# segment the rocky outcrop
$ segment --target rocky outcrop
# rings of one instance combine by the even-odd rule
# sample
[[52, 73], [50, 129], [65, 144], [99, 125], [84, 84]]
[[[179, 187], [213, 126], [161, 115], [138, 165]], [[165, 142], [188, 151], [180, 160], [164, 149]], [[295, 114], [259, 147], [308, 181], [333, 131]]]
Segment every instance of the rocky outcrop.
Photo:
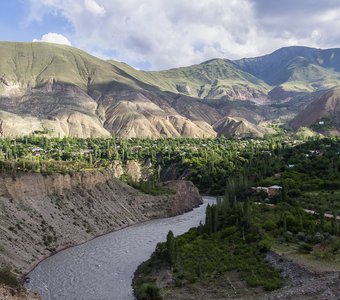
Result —
[[209, 91], [208, 98], [220, 98], [225, 97], [226, 99], [233, 100], [250, 100], [265, 101], [269, 98], [265, 94], [258, 90], [248, 87], [236, 87], [230, 86], [232, 87], [214, 87]]
[[63, 248], [84, 242], [96, 236], [140, 222], [155, 218], [171, 216], [185, 212], [200, 204], [202, 200], [196, 188], [189, 181], [169, 182], [165, 183], [166, 187], [175, 191], [175, 194], [170, 194], [154, 196], [144, 194], [114, 178], [113, 171], [108, 171], [83, 172], [71, 174], [56, 174], [48, 176], [36, 173], [30, 174], [20, 174], [15, 176], [1, 175], [0, 186], [0, 242], [1, 246], [0, 257], [0, 265], [10, 265], [22, 273], [27, 272], [39, 261], [54, 252]]
[[127, 172], [128, 176], [133, 180], [131, 181], [137, 182], [141, 180], [142, 175], [142, 171], [141, 166], [139, 162], [134, 160], [128, 160], [126, 168], [127, 168]]
[[171, 203], [172, 205], [168, 207], [168, 215], [173, 216], [178, 215], [178, 212], [184, 212], [188, 211], [202, 203], [201, 197], [198, 192], [194, 184], [190, 181], [180, 181], [175, 180], [171, 181], [164, 182], [164, 187], [168, 188], [171, 190], [176, 191], [176, 194], [172, 198]]
[[113, 177], [118, 178], [120, 178], [125, 175], [128, 179], [134, 182], [138, 182], [142, 180], [146, 181], [150, 179], [154, 171], [153, 166], [149, 158], [145, 162], [140, 162], [136, 160], [127, 160], [125, 164], [121, 161], [119, 160], [115, 160], [111, 162], [110, 169], [113, 173]]
[[177, 85], [176, 83], [176, 88], [178, 92], [188, 95], [190, 95], [192, 92], [190, 86], [185, 83], [178, 83]]
[[266, 134], [273, 133], [270, 129], [263, 127], [259, 125], [256, 125], [242, 118], [237, 118], [225, 117], [214, 124], [214, 129], [218, 132], [218, 136], [233, 137], [262, 137]]
[[140, 93], [129, 93], [124, 97], [128, 97], [128, 100], [120, 101], [115, 105], [112, 105], [112, 97], [123, 97], [116, 93], [104, 96], [103, 105], [107, 106], [106, 119], [104, 126], [107, 130], [117, 135], [129, 138], [147, 137], [151, 138], [172, 137], [215, 137], [215, 132], [208, 123], [202, 121], [203, 125], [194, 121], [175, 112], [171, 112], [164, 109], [152, 102], [147, 96]]

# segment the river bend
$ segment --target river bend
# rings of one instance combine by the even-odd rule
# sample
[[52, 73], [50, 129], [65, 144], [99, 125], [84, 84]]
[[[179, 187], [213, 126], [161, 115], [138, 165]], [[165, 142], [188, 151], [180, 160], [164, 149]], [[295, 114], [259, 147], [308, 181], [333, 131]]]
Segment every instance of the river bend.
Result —
[[189, 228], [198, 226], [200, 222], [204, 223], [205, 215], [205, 209], [208, 203], [214, 203], [214, 198], [204, 197], [204, 204], [187, 213], [175, 217], [153, 220], [131, 226], [94, 239], [78, 246], [66, 249], [44, 260], [29, 274], [30, 282], [26, 284], [26, 288], [40, 293], [43, 300], [125, 300], [134, 299], [131, 283], [133, 275], [138, 265], [149, 258], [157, 243], [164, 241], [169, 230], [173, 231], [175, 235], [184, 234]]

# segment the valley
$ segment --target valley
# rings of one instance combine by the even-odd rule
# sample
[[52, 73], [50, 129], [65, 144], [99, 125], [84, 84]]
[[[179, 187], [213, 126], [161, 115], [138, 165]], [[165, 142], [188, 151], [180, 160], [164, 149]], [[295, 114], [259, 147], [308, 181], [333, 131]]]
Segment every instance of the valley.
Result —
[[[176, 238], [184, 248], [178, 253], [185, 270], [165, 271], [171, 280], [165, 286], [161, 283], [161, 292], [168, 295], [168, 289], [181, 294], [181, 287], [190, 290], [207, 286], [214, 291], [217, 283], [227, 276], [233, 285], [251, 286], [250, 293], [256, 292], [258, 296], [265, 295], [262, 289], [274, 290], [284, 286], [287, 290], [287, 281], [281, 278], [279, 273], [263, 262], [264, 253], [271, 249], [309, 267], [321, 265], [321, 272], [330, 271], [325, 266], [331, 264], [333, 272], [338, 270], [339, 257], [339, 222], [335, 217], [323, 218], [324, 213], [338, 217], [339, 205], [339, 180], [340, 146], [338, 137], [322, 138], [316, 137], [302, 140], [292, 137], [278, 135], [260, 139], [229, 139], [225, 138], [205, 139], [185, 138], [175, 139], [63, 138], [29, 137], [1, 140], [1, 196], [2, 214], [1, 221], [2, 241], [1, 262], [3, 266], [10, 265], [14, 275], [24, 274], [42, 259], [65, 247], [75, 245], [99, 235], [150, 219], [175, 215], [189, 210], [201, 203], [198, 190], [188, 179], [196, 185], [201, 193], [220, 196], [212, 218], [204, 220], [206, 224]], [[254, 193], [251, 187], [281, 186], [282, 192], [269, 196], [265, 193]], [[217, 269], [213, 253], [221, 253], [217, 257], [225, 257], [225, 262], [234, 261], [234, 265], [224, 269], [223, 262]], [[160, 248], [163, 256], [152, 256], [167, 270], [166, 249]], [[206, 262], [197, 276], [197, 254]], [[245, 269], [236, 262], [251, 259], [247, 264], [255, 269]], [[219, 252], [226, 247], [235, 249], [230, 253]], [[316, 215], [304, 213], [303, 209], [314, 210]], [[241, 278], [232, 273], [237, 269], [243, 274]], [[256, 280], [248, 274], [264, 270], [255, 276]], [[244, 253], [244, 249], [254, 255], [249, 257]], [[278, 277], [276, 285], [272, 280], [273, 275]], [[212, 212], [207, 212], [207, 219]], [[179, 281], [178, 285], [170, 284]]]
[[[138, 70], [122, 62], [100, 59], [73, 47], [46, 43], [0, 42], [0, 298], [45, 299], [95, 298], [97, 294], [104, 299], [119, 297], [146, 299], [210, 299], [240, 298], [277, 299], [288, 297], [335, 299], [339, 291], [340, 217], [340, 110], [340, 50], [302, 47], [285, 47], [264, 56], [237, 60], [214, 59], [190, 66], [158, 71]], [[203, 205], [201, 196], [216, 196], [216, 202], [207, 197]], [[41, 295], [27, 294], [22, 285]], [[321, 282], [317, 289], [314, 283]]]

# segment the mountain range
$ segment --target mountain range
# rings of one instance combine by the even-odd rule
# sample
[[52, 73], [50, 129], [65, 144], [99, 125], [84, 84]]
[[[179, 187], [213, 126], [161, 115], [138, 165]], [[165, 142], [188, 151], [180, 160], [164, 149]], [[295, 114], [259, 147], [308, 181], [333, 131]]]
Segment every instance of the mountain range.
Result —
[[330, 49], [324, 50], [305, 47], [286, 47], [264, 56], [237, 60], [215, 59], [191, 66], [161, 71], [140, 71], [124, 63], [111, 60], [102, 60], [78, 49], [68, 46], [44, 43], [30, 43], [0, 42], [0, 128], [4, 136], [12, 136], [32, 134], [40, 134], [48, 136], [76, 136], [80, 137], [109, 136], [114, 135], [128, 138], [139, 137], [181, 137], [250, 136], [260, 137], [274, 132], [278, 124], [292, 131], [307, 126], [313, 130], [324, 134], [339, 135], [340, 131], [340, 75], [340, 49]]

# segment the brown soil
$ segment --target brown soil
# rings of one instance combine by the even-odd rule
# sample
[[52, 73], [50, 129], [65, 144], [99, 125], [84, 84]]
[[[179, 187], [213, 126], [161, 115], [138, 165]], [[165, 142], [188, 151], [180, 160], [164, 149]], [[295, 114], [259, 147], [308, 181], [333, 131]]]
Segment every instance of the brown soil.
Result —
[[155, 218], [171, 216], [183, 213], [200, 204], [202, 200], [197, 190], [190, 181], [172, 181], [166, 183], [166, 187], [176, 190], [176, 194], [155, 196], [147, 195], [136, 190], [114, 178], [111, 171], [95, 171], [62, 175], [56, 174], [45, 176], [41, 174], [21, 174], [14, 176], [2, 175], [0, 182], [0, 266], [8, 265], [21, 274], [29, 271], [41, 260], [57, 251], [67, 247], [82, 243], [95, 237], [133, 224]]
[[41, 300], [41, 297], [38, 295], [34, 293], [29, 293], [25, 291], [18, 291], [14, 289], [4, 286], [0, 285], [0, 299], [3, 300]]

